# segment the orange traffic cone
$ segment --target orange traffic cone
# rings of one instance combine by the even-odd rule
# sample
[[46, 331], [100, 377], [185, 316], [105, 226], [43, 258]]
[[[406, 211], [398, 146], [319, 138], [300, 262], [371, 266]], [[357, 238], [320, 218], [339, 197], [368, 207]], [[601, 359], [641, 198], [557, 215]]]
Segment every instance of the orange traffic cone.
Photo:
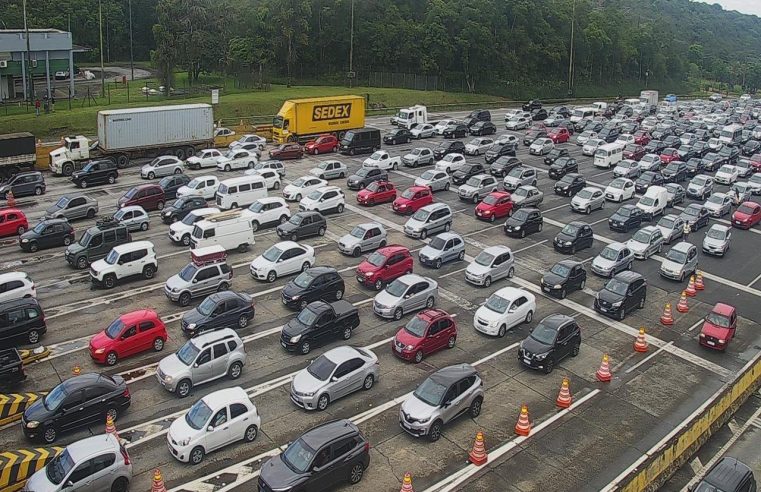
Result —
[[648, 344], [646, 340], [645, 333], [645, 328], [641, 327], [634, 343], [634, 350], [638, 352], [647, 352], [648, 348]]
[[569, 385], [569, 379], [566, 377], [564, 377], [562, 383], [560, 391], [558, 396], [556, 400], [556, 405], [560, 408], [566, 409], [571, 405], [572, 401], [572, 396], [570, 392]]
[[79, 365], [75, 365], [72, 369], [72, 374], [75, 376], [79, 376], [81, 373], [81, 369]]
[[111, 434], [115, 436], [118, 441], [119, 437], [113, 419], [109, 414], [106, 419], [106, 424], [105, 431], [107, 434]]
[[683, 313], [689, 312], [689, 308], [687, 302], [687, 295], [685, 291], [682, 292], [682, 293], [679, 301], [676, 308], [678, 312]]
[[600, 368], [596, 372], [596, 377], [598, 381], [603, 382], [610, 382], [612, 378], [609, 365], [609, 358], [608, 354], [604, 354], [602, 360]]
[[402, 487], [399, 492], [414, 492], [412, 485], [411, 475], [408, 471], [407, 473], [405, 473], [403, 478]]
[[151, 492], [167, 492], [166, 486], [164, 484], [162, 476], [160, 471], [158, 468], [154, 470], [153, 483], [151, 488]]
[[6, 193], [6, 203], [8, 207], [12, 208], [16, 207], [16, 201], [14, 196], [12, 192], [10, 191]]
[[701, 291], [705, 289], [702, 272], [698, 271], [696, 274], [695, 287], [696, 290]]
[[477, 466], [481, 466], [487, 462], [487, 454], [485, 448], [483, 432], [479, 431], [476, 436], [475, 441], [471, 450], [469, 454], [469, 461]]
[[671, 303], [666, 303], [664, 309], [663, 313], [660, 318], [661, 324], [668, 326], [673, 325], [674, 321], [672, 314], [672, 310]]
[[685, 292], [687, 296], [692, 297], [696, 296], [695, 275], [691, 275], [688, 285], [684, 292]]
[[531, 428], [531, 424], [529, 420], [528, 410], [527, 405], [523, 404], [521, 410], [519, 418], [516, 424], [514, 429], [516, 434], [522, 436], [529, 436]]

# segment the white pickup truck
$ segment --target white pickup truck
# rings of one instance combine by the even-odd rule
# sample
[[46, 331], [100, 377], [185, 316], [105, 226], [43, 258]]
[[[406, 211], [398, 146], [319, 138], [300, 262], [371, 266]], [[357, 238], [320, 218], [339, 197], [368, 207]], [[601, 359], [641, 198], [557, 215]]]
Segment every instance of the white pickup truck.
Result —
[[363, 167], [370, 168], [376, 168], [384, 170], [397, 170], [401, 165], [401, 156], [391, 157], [387, 151], [380, 150], [375, 152], [369, 157], [363, 161]]

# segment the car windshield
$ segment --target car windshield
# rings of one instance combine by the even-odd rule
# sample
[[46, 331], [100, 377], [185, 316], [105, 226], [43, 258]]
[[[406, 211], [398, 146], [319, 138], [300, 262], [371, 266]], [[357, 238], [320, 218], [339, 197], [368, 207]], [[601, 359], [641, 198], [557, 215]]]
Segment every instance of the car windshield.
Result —
[[472, 177], [465, 183], [469, 186], [476, 188], [480, 187], [481, 183], [481, 179], [477, 177]]
[[216, 306], [216, 302], [209, 296], [202, 301], [202, 303], [198, 306], [197, 311], [204, 316], [208, 316], [212, 313]]
[[311, 283], [315, 277], [311, 275], [308, 271], [304, 271], [297, 276], [293, 281], [296, 286], [303, 288], [307, 288]]
[[698, 176], [692, 179], [691, 183], [696, 185], [699, 186], [704, 186], [707, 182], [707, 178]]
[[483, 250], [474, 260], [478, 265], [487, 266], [485, 267], [491, 266], [495, 256]]
[[687, 256], [685, 252], [673, 249], [666, 253], [666, 258], [671, 261], [680, 264], [685, 264]]
[[487, 300], [485, 304], [485, 307], [490, 310], [499, 314], [505, 313], [510, 305], [510, 300], [503, 298], [496, 294], [492, 294]]
[[411, 188], [406, 190], [402, 193], [401, 197], [407, 199], [412, 199], [417, 191]]
[[58, 408], [58, 407], [64, 400], [68, 395], [63, 384], [60, 384], [54, 388], [45, 397], [43, 401], [45, 408], [52, 411]]
[[361, 177], [365, 177], [369, 174], [370, 170], [371, 169], [365, 168], [360, 168], [356, 173], [357, 176]]
[[186, 282], [190, 282], [194, 276], [197, 271], [197, 267], [193, 263], [189, 263], [183, 268], [179, 274], [179, 277]]
[[414, 336], [421, 338], [425, 336], [426, 330], [428, 323], [417, 317], [414, 317], [405, 325], [404, 330]]
[[712, 195], [708, 198], [707, 202], [721, 205], [722, 203], [723, 205], [724, 197], [720, 195], [719, 195]]
[[311, 326], [317, 318], [318, 314], [314, 312], [311, 309], [307, 308], [301, 311], [297, 317], [297, 320], [301, 323], [306, 326]]
[[82, 245], [83, 246], [87, 246], [90, 242], [92, 238], [92, 236], [89, 231], [88, 229], [80, 238], [78, 242], [78, 244]]
[[186, 423], [192, 428], [196, 430], [201, 430], [211, 417], [212, 409], [202, 400], [198, 400], [191, 408], [185, 416]]
[[632, 213], [632, 209], [627, 207], [622, 207], [617, 210], [616, 214], [623, 217], [629, 217]]
[[713, 311], [706, 316], [706, 321], [710, 323], [719, 327], [725, 328], [729, 328], [731, 325], [729, 318]]
[[316, 451], [309, 447], [302, 439], [299, 439], [288, 446], [282, 455], [283, 462], [293, 471], [299, 473], [303, 473], [308, 469]]
[[567, 277], [570, 272], [571, 268], [565, 265], [560, 263], [556, 263], [550, 270], [550, 272], [564, 278]]
[[165, 188], [169, 186], [172, 182], [174, 180], [174, 176], [166, 176], [159, 181], [159, 185], [163, 188]]
[[747, 205], [742, 204], [737, 208], [736, 212], [737, 212], [748, 215], [752, 215], [754, 212], [754, 208], [751, 207]]
[[592, 197], [593, 193], [592, 191], [582, 189], [576, 196], [582, 199], [589, 199]]
[[612, 261], [617, 259], [618, 255], [618, 250], [609, 246], [603, 249], [599, 255], [601, 257], [605, 259], [610, 260]]
[[523, 222], [527, 220], [529, 216], [529, 213], [525, 210], [519, 210], [513, 214], [513, 218], [517, 221], [519, 222]]
[[302, 217], [298, 215], [292, 215], [288, 222], [293, 225], [297, 225], [296, 226], [300, 225], [302, 221]]
[[633, 241], [641, 243], [649, 244], [650, 240], [650, 236], [651, 237], [649, 233], [642, 230], [640, 230], [636, 232], [632, 238]]
[[533, 331], [531, 331], [530, 337], [535, 340], [543, 344], [548, 345], [553, 345], [555, 341], [556, 335], [556, 330], [550, 327], [548, 327], [540, 323]]
[[414, 220], [421, 221], [421, 222], [426, 221], [430, 214], [430, 212], [426, 210], [422, 209], [419, 209], [412, 217]]
[[655, 202], [655, 200], [651, 197], [649, 197], [645, 196], [640, 199], [640, 203], [645, 206], [653, 206]]
[[48, 225], [44, 222], [40, 222], [32, 229], [35, 233], [40, 234], [44, 231], [47, 226]]
[[438, 236], [435, 236], [430, 242], [428, 246], [433, 249], [438, 250], [443, 250], [446, 243], [446, 240]]
[[431, 406], [439, 406], [442, 402], [442, 400], [447, 390], [447, 387], [437, 382], [430, 378], [428, 378], [418, 386], [414, 393], [414, 397]]
[[684, 209], [682, 213], [691, 216], [697, 217], [700, 213], [700, 208], [696, 207], [689, 206]]
[[375, 267], [379, 267], [385, 264], [386, 260], [386, 256], [377, 251], [368, 256], [366, 261]]
[[312, 192], [306, 197], [308, 198], [315, 201], [319, 200], [322, 195], [322, 192], [318, 190], [316, 190]]
[[579, 226], [572, 224], [567, 224], [562, 230], [561, 232], [566, 235], [571, 236], [575, 236], [579, 230]]
[[292, 185], [293, 186], [299, 188], [304, 186], [305, 184], [306, 179], [304, 178], [299, 178], [293, 182]]
[[190, 341], [189, 341], [181, 347], [176, 353], [177, 357], [184, 365], [189, 366], [193, 363], [200, 350]]
[[608, 185], [612, 188], [617, 189], [623, 189], [626, 182], [625, 180], [621, 179], [615, 179]]
[[725, 230], [713, 227], [707, 231], [706, 235], [708, 238], [720, 240], [724, 240], [727, 234]]
[[575, 178], [574, 176], [566, 175], [559, 181], [558, 180], [558, 184], [564, 184], [568, 185], [572, 184]]
[[190, 181], [186, 186], [191, 189], [196, 189], [202, 182], [203, 184], [203, 180], [195, 179], [194, 179]]
[[380, 184], [376, 181], [372, 182], [366, 187], [367, 190], [371, 192], [375, 192], [378, 191], [379, 185]]
[[75, 463], [68, 450], [64, 450], [64, 452], [54, 458], [46, 467], [46, 475], [50, 482], [58, 486], [74, 467]]
[[385, 289], [388, 294], [394, 297], [402, 297], [409, 287], [409, 285], [398, 279], [394, 280], [394, 281], [387, 285], [386, 289]]
[[324, 355], [321, 355], [311, 363], [307, 368], [307, 372], [320, 381], [326, 381], [332, 374], [337, 365]]
[[615, 278], [611, 278], [607, 283], [604, 288], [609, 291], [614, 293], [620, 296], [625, 296], [628, 289], [628, 285], [627, 283]]
[[499, 199], [499, 197], [491, 194], [489, 194], [483, 199], [483, 203], [487, 204], [488, 205], [495, 205]]
[[64, 196], [59, 199], [56, 203], [56, 208], [62, 209], [66, 207], [70, 200], [68, 197]]
[[254, 213], [259, 213], [263, 210], [264, 206], [265, 205], [261, 202], [257, 201], [253, 203], [248, 207], [248, 210]]
[[436, 174], [434, 171], [428, 170], [421, 175], [421, 179], [426, 180], [432, 180], [435, 178]]
[[283, 251], [276, 246], [271, 246], [262, 256], [263, 258], [271, 262], [276, 262], [281, 255]]
[[110, 265], [115, 265], [119, 258], [119, 254], [116, 250], [112, 249], [109, 253], [105, 259], [105, 262]]

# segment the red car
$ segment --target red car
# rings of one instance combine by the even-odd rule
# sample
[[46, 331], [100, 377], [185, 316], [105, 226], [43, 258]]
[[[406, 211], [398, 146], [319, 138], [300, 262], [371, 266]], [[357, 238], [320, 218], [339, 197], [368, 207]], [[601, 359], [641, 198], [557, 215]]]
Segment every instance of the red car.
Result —
[[356, 197], [359, 204], [371, 206], [372, 205], [394, 201], [398, 195], [395, 187], [391, 182], [385, 181], [374, 181], [367, 185], [367, 187], [358, 192]]
[[732, 215], [732, 225], [741, 229], [749, 229], [760, 222], [761, 222], [761, 205], [751, 201], [748, 201], [741, 203]]
[[706, 317], [703, 324], [699, 338], [700, 345], [709, 348], [719, 350], [725, 350], [736, 331], [737, 319], [736, 311], [734, 307], [723, 303], [717, 303]]
[[645, 146], [650, 142], [652, 138], [648, 132], [641, 130], [634, 133], [634, 143], [638, 145]]
[[761, 172], [761, 154], [754, 154], [754, 155], [750, 157], [750, 162], [753, 169], [753, 172]]
[[453, 318], [446, 312], [440, 309], [427, 309], [420, 312], [399, 330], [391, 342], [392, 353], [405, 360], [411, 360], [418, 364], [424, 357], [442, 349], [454, 347], [457, 336], [457, 327]]
[[339, 142], [336, 136], [329, 134], [321, 135], [314, 140], [307, 142], [303, 148], [306, 153], [315, 155], [332, 152], [337, 152], [339, 147]]
[[660, 159], [662, 163], [666, 165], [675, 160], [679, 160], [678, 150], [674, 148], [665, 148], [660, 155]]
[[388, 283], [403, 275], [408, 274], [413, 272], [413, 260], [408, 249], [406, 247], [398, 245], [391, 245], [379, 249], [370, 255], [357, 267], [356, 274], [356, 278], [360, 284], [373, 287], [379, 291]]
[[565, 143], [570, 139], [570, 132], [565, 128], [559, 127], [553, 129], [548, 133], [548, 137], [552, 140], [554, 144]]
[[392, 206], [394, 212], [405, 215], [414, 213], [419, 209], [429, 204], [433, 203], [433, 195], [430, 188], [426, 186], [412, 186], [406, 190], [398, 197], [393, 201]]
[[118, 204], [119, 208], [136, 205], [141, 207], [147, 211], [156, 210], [162, 210], [165, 204], [166, 198], [163, 188], [157, 184], [144, 184], [133, 187], [118, 200]]
[[90, 340], [89, 349], [91, 357], [95, 362], [112, 366], [121, 358], [137, 354], [148, 350], [161, 351], [168, 337], [164, 323], [153, 310], [145, 309], [123, 314], [109, 325], [105, 330], [97, 334]]
[[15, 235], [20, 235], [27, 231], [29, 227], [27, 219], [25, 215], [21, 210], [14, 208], [6, 208], [1, 210], [0, 211], [0, 237]]
[[493, 222], [498, 218], [511, 216], [514, 205], [510, 198], [510, 193], [502, 191], [495, 191], [487, 195], [476, 207], [474, 212], [477, 219], [486, 220]]
[[301, 146], [297, 143], [286, 143], [277, 146], [277, 147], [269, 151], [269, 155], [271, 159], [277, 159], [281, 160], [288, 159], [299, 159], [303, 157], [303, 150]]
[[626, 145], [623, 151], [623, 158], [625, 159], [639, 161], [646, 153], [646, 152], [643, 146], [635, 144]]

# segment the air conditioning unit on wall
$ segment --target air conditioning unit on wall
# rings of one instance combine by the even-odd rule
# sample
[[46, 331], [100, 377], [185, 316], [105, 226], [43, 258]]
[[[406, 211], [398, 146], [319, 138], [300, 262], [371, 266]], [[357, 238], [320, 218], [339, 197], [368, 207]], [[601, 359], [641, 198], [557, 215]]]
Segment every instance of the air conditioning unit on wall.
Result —
[[8, 66], [8, 61], [6, 60], [0, 60], [0, 68], [7, 68]]

